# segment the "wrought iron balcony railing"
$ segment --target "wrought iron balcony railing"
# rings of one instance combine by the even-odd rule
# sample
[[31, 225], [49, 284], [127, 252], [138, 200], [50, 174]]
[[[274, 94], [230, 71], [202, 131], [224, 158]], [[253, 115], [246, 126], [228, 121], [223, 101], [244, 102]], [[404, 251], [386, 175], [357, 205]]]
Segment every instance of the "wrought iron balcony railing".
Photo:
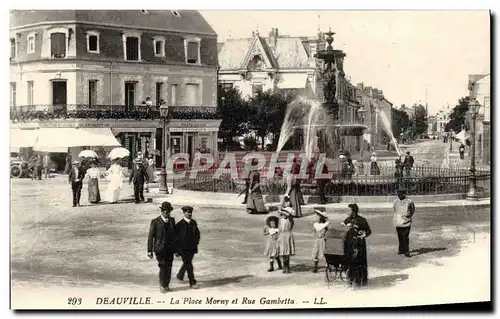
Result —
[[[159, 108], [155, 106], [135, 105], [131, 106], [121, 105], [87, 105], [81, 104], [71, 105], [37, 105], [11, 106], [10, 119], [14, 121], [46, 120], [57, 119], [79, 118], [102, 119], [134, 119], [136, 120], [161, 119]], [[217, 119], [217, 107], [195, 106], [169, 106], [169, 119]]]

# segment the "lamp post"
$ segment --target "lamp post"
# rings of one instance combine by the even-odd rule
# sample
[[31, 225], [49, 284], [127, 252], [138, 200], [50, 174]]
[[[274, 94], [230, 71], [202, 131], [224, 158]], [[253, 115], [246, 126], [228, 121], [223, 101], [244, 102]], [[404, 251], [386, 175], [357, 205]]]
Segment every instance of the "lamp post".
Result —
[[477, 112], [480, 106], [477, 100], [473, 99], [469, 99], [469, 110], [471, 117], [472, 121], [471, 142], [471, 159], [469, 179], [469, 190], [467, 194], [467, 199], [472, 200], [478, 200], [478, 197], [476, 189], [476, 185], [475, 162], [475, 144], [476, 118]]
[[168, 136], [167, 133], [167, 125], [169, 109], [168, 105], [160, 105], [160, 116], [162, 120], [163, 127], [163, 131], [162, 156], [162, 163], [160, 177], [160, 183], [159, 192], [163, 194], [168, 194], [166, 165], [167, 163], [166, 156], [167, 158], [166, 149], [166, 145]]

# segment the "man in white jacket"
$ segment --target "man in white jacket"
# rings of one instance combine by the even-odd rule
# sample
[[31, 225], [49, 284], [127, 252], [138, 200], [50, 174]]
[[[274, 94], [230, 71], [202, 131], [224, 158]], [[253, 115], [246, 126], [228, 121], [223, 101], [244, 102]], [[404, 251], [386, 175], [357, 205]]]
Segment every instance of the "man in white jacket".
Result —
[[393, 207], [394, 213], [393, 220], [396, 230], [398, 237], [399, 245], [398, 254], [403, 254], [407, 257], [411, 257], [409, 247], [409, 235], [411, 229], [412, 217], [415, 211], [415, 206], [412, 200], [406, 197], [406, 189], [398, 189], [398, 199], [394, 203]]

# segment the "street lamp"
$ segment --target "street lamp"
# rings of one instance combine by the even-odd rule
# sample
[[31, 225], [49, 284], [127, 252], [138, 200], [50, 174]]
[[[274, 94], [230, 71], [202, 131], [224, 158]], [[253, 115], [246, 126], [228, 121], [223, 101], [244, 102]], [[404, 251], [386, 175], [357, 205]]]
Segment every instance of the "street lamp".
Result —
[[467, 194], [467, 199], [472, 200], [478, 200], [478, 197], [476, 189], [475, 161], [475, 143], [476, 119], [477, 113], [479, 109], [480, 105], [476, 99], [469, 99], [469, 110], [471, 117], [472, 121], [471, 142], [471, 159], [469, 179], [469, 190]]
[[164, 104], [160, 106], [160, 116], [162, 120], [163, 128], [162, 159], [162, 163], [160, 177], [160, 183], [159, 192], [164, 194], [168, 194], [166, 165], [167, 163], [166, 156], [167, 158], [166, 149], [166, 145], [168, 136], [167, 133], [167, 125], [169, 109], [168, 105]]
[[[364, 107], [362, 107], [357, 110], [358, 115], [361, 120], [361, 124], [364, 124], [365, 115], [367, 111]], [[362, 161], [363, 159], [364, 139], [364, 131], [362, 137], [361, 135], [360, 150], [360, 155]]]

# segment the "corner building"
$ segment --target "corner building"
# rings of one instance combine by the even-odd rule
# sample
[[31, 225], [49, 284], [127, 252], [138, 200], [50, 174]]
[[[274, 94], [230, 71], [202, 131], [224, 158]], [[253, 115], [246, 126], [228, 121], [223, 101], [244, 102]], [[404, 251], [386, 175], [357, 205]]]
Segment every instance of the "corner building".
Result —
[[[12, 127], [18, 130], [29, 127], [39, 140], [49, 133], [53, 135], [60, 128], [74, 128], [76, 135], [79, 128], [94, 129], [94, 133], [112, 134], [122, 145], [131, 151], [131, 159], [139, 151], [157, 154], [156, 162], [161, 163], [161, 145], [165, 142], [168, 155], [181, 152], [193, 154], [196, 148], [203, 148], [210, 151], [216, 159], [219, 121], [216, 117], [217, 85], [217, 35], [199, 12], [186, 10], [128, 10], [124, 11], [106, 10], [13, 10], [11, 14], [10, 37], [10, 98]], [[159, 107], [163, 101], [169, 106], [170, 120], [165, 134], [162, 129], [163, 123], [159, 115]], [[32, 147], [34, 137], [27, 141], [17, 142], [25, 147]], [[70, 143], [61, 137], [60, 153]], [[83, 147], [69, 147], [70, 152], [75, 156]]]

